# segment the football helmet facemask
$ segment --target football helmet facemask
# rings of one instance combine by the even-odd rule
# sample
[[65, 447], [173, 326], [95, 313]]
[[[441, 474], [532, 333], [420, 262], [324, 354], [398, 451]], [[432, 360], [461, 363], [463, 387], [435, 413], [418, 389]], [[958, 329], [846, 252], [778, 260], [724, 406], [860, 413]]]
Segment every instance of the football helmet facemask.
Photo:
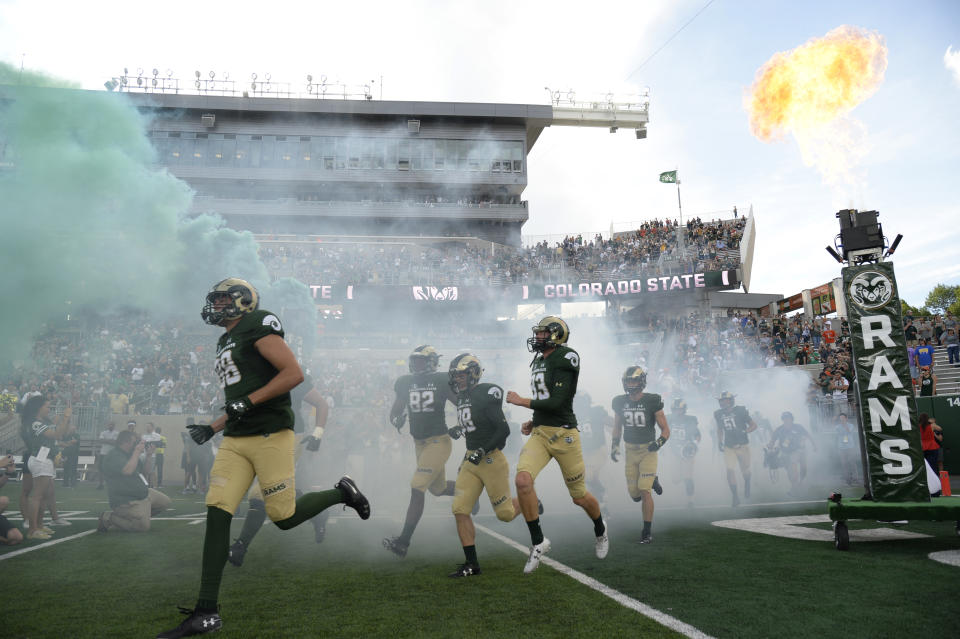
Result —
[[[542, 352], [566, 343], [569, 339], [570, 331], [565, 321], [558, 317], [554, 316], [547, 316], [540, 320], [538, 324], [532, 327], [532, 331], [534, 335], [527, 340], [527, 347], [530, 352]], [[538, 337], [536, 333], [547, 333], [546, 337]]]
[[439, 365], [439, 360], [440, 356], [437, 352], [435, 348], [429, 345], [422, 345], [415, 348], [408, 360], [410, 373], [414, 374], [431, 373], [436, 371]]
[[201, 312], [201, 316], [206, 323], [212, 325], [222, 325], [231, 320], [236, 319], [247, 313], [255, 311], [259, 305], [259, 295], [256, 289], [248, 282], [242, 279], [230, 277], [222, 280], [213, 286], [206, 296], [204, 306]]
[[451, 362], [449, 368], [449, 385], [455, 394], [471, 389], [479, 383], [483, 370], [479, 360], [476, 356], [466, 353], [456, 356]]
[[622, 383], [624, 390], [628, 395], [634, 393], [643, 391], [645, 387], [647, 379], [646, 371], [640, 366], [635, 365], [627, 368], [622, 377]]

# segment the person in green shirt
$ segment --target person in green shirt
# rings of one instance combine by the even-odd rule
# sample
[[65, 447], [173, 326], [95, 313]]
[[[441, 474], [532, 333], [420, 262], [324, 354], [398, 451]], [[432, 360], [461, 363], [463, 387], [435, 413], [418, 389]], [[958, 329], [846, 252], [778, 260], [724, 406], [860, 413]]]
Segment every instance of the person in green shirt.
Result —
[[519, 502], [530, 532], [532, 547], [523, 572], [530, 573], [538, 567], [543, 554], [549, 552], [551, 545], [549, 539], [544, 537], [540, 523], [537, 496], [534, 487], [534, 479], [553, 458], [558, 462], [571, 499], [585, 511], [594, 524], [595, 550], [597, 558], [604, 559], [609, 549], [609, 540], [598, 502], [585, 486], [585, 468], [576, 417], [573, 408], [580, 368], [580, 355], [566, 345], [570, 332], [566, 322], [559, 317], [547, 316], [532, 328], [533, 336], [527, 340], [528, 351], [536, 353], [530, 365], [532, 397], [523, 397], [513, 391], [507, 392], [506, 401], [511, 404], [532, 409], [534, 417], [521, 425], [522, 435], [532, 435], [521, 451], [515, 478]]
[[294, 416], [290, 391], [304, 380], [304, 375], [294, 354], [285, 341], [283, 326], [275, 314], [259, 308], [259, 293], [249, 282], [238, 278], [227, 278], [214, 285], [207, 295], [201, 316], [206, 323], [225, 328], [217, 344], [215, 368], [225, 395], [224, 414], [208, 425], [188, 425], [193, 441], [202, 445], [222, 430], [224, 436], [213, 465], [209, 490], [206, 497], [207, 515], [199, 594], [195, 608], [184, 610], [189, 616], [175, 628], [158, 634], [156, 639], [171, 639], [216, 631], [223, 627], [218, 606], [219, 589], [230, 546], [230, 526], [233, 515], [255, 478], [259, 481], [267, 515], [284, 531], [312, 518], [327, 508], [341, 503], [354, 509], [364, 521], [370, 517], [370, 504], [349, 476], [342, 477], [332, 490], [312, 492], [297, 498], [294, 477]]
[[148, 478], [153, 469], [154, 455], [147, 449], [156, 447], [132, 431], [123, 431], [118, 435], [115, 446], [105, 457], [103, 466], [111, 511], [102, 513], [99, 518], [98, 532], [147, 532], [150, 528], [150, 519], [170, 507], [171, 501], [166, 495], [148, 486]]

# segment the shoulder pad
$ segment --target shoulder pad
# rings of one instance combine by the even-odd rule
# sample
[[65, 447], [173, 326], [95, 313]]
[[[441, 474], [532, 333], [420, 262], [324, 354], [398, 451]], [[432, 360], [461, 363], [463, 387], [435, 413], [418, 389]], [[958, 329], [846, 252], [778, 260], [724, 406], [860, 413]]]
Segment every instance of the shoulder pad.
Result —
[[503, 398], [503, 392], [502, 388], [495, 384], [483, 384], [484, 388], [484, 393], [490, 401], [502, 402]]
[[265, 336], [271, 334], [277, 334], [284, 337], [284, 330], [281, 322], [277, 316], [268, 310], [259, 309], [248, 314], [250, 321], [250, 326], [249, 330], [255, 335], [260, 336]]
[[574, 350], [566, 347], [562, 347], [561, 353], [563, 361], [566, 362], [565, 367], [574, 370], [579, 370], [580, 362], [579, 354]]

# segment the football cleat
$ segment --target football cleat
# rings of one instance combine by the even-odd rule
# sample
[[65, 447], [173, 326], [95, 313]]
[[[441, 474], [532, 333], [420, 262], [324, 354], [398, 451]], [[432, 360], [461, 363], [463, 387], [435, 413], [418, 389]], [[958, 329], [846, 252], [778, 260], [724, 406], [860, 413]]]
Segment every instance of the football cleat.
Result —
[[527, 574], [531, 573], [539, 567], [542, 556], [548, 553], [551, 547], [549, 539], [544, 538], [542, 542], [532, 546], [530, 552], [528, 560], [525, 565], [523, 572]]
[[448, 575], [448, 577], [455, 578], [474, 576], [482, 574], [482, 572], [478, 565], [469, 563], [459, 564], [456, 570]]
[[50, 526], [68, 526], [72, 525], [72, 522], [62, 518], [57, 518], [50, 521]]
[[653, 491], [658, 495], [662, 495], [663, 491], [662, 485], [660, 484], [658, 476], [655, 476], [652, 486]]
[[598, 559], [603, 559], [607, 556], [609, 549], [609, 527], [605, 520], [605, 529], [603, 534], [596, 537], [595, 548], [595, 554]]
[[367, 520], [370, 516], [370, 506], [366, 497], [362, 494], [354, 481], [348, 475], [344, 475], [334, 486], [342, 493], [344, 500], [344, 505], [354, 508], [362, 520]]
[[214, 632], [219, 630], [222, 626], [222, 619], [217, 611], [211, 612], [202, 612], [182, 607], [179, 607], [180, 612], [189, 616], [179, 625], [175, 628], [161, 633], [157, 635], [157, 639], [176, 639], [183, 637]]
[[237, 567], [242, 566], [247, 548], [247, 544], [240, 539], [236, 539], [229, 549], [228, 554], [228, 561], [233, 565]]
[[639, 542], [641, 544], [647, 544], [652, 542], [652, 534], [648, 532], [647, 533], [643, 533]]
[[389, 538], [384, 538], [382, 543], [385, 548], [400, 558], [404, 558], [406, 556], [409, 546], [409, 542], [404, 542], [398, 537], [391, 537]]

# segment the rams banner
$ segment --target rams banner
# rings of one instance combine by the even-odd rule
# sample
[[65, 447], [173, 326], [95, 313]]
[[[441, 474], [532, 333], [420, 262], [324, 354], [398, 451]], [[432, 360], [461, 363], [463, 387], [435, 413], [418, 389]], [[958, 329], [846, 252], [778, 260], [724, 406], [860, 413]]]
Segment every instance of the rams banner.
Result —
[[843, 288], [847, 305], [854, 363], [859, 394], [861, 419], [866, 447], [866, 460], [872, 497], [879, 502], [930, 501], [917, 421], [917, 413], [909, 370], [901, 314], [901, 306], [891, 263], [878, 263], [842, 268]]
[[417, 286], [335, 285], [311, 284], [309, 287], [317, 304], [341, 303], [360, 299], [365, 300], [443, 302], [484, 302], [497, 299], [519, 303], [556, 299], [562, 301], [598, 301], [608, 297], [628, 298], [653, 294], [674, 293], [702, 289], [732, 289], [740, 286], [736, 269], [633, 279], [590, 281], [554, 282], [532, 284], [496, 286], [459, 285]]

